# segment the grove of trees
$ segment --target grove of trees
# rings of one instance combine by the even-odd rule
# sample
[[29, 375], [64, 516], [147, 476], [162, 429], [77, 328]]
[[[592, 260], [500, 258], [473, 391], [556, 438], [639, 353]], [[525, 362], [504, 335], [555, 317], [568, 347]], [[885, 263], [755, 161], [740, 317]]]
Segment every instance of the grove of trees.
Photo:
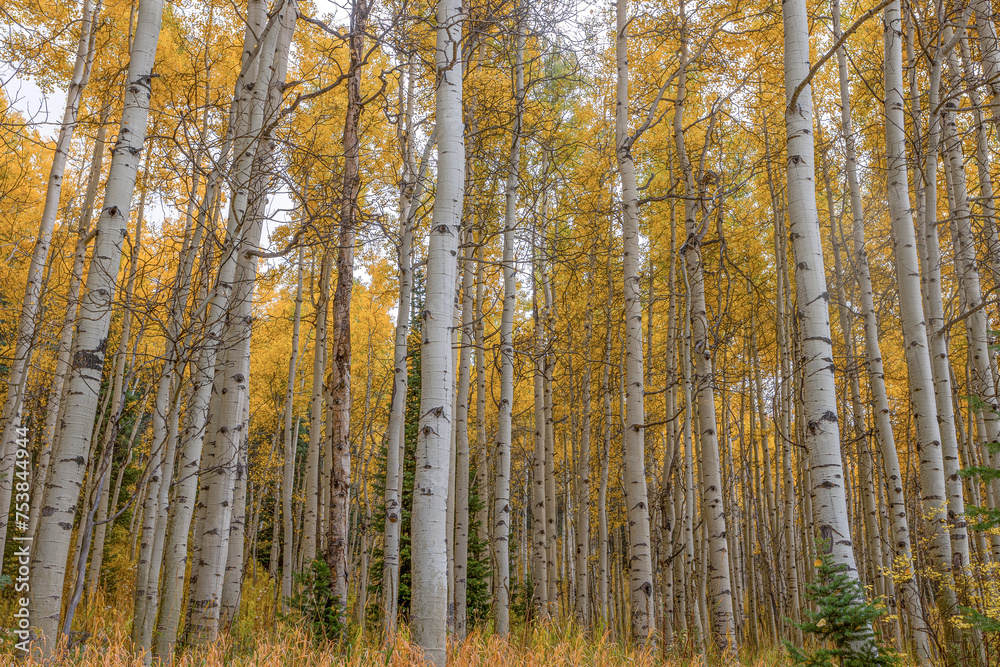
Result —
[[232, 635], [266, 597], [282, 624], [305, 624], [317, 642], [414, 640], [428, 663], [444, 667], [452, 647], [475, 631], [507, 638], [532, 628], [556, 626], [648, 650], [724, 662], [788, 644], [793, 663], [814, 647], [852, 665], [996, 665], [1000, 651], [1000, 241], [995, 184], [1000, 182], [1000, 53], [993, 0], [784, 0], [615, 0], [601, 5], [563, 0], [77, 0], [69, 4], [11, 0], [0, 7], [0, 369], [6, 382], [0, 448], [0, 607], [12, 632], [1, 639], [3, 656], [51, 660], [104, 640], [86, 631], [103, 613], [144, 664], [163, 663]]

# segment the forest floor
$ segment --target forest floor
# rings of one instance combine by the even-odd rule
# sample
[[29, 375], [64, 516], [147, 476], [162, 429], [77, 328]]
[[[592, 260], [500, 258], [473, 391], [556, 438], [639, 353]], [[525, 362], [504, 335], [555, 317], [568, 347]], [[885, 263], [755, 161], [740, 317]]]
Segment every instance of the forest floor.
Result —
[[[385, 646], [376, 634], [355, 635], [350, 642], [317, 642], [301, 620], [278, 618], [273, 583], [266, 575], [245, 584], [240, 612], [230, 632], [216, 644], [182, 653], [171, 663], [175, 667], [326, 667], [399, 667], [423, 665], [420, 650], [411, 640], [404, 626], [393, 644]], [[546, 623], [514, 628], [508, 642], [491, 633], [473, 631], [464, 642], [452, 642], [449, 647], [449, 665], [460, 667], [648, 667], [696, 667], [706, 664], [702, 656], [682, 651], [665, 656], [662, 651], [641, 649], [606, 634], [591, 636], [571, 624]], [[109, 597], [99, 591], [93, 600], [80, 606], [74, 621], [73, 645], [57, 664], [84, 667], [145, 667], [144, 657], [135, 653], [130, 636], [131, 591], [122, 587]], [[785, 649], [776, 647], [724, 662], [731, 667], [777, 667], [789, 664]], [[40, 666], [46, 663], [36, 657], [25, 660], [15, 649], [12, 631], [0, 629], [0, 665]], [[0, 618], [11, 620], [15, 602], [8, 589], [0, 600]]]

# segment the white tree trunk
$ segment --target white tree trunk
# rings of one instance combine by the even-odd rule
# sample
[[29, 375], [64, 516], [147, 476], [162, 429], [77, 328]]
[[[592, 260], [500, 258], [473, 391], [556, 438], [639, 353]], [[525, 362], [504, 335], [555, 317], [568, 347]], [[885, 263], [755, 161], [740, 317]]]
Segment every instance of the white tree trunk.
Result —
[[64, 575], [81, 487], [85, 471], [103, 371], [106, 344], [126, 227], [146, 130], [152, 83], [152, 72], [163, 7], [163, 0], [142, 0], [138, 6], [136, 34], [131, 49], [121, 126], [112, 157], [101, 216], [97, 224], [97, 238], [81, 303], [71, 371], [68, 381], [66, 408], [58, 452], [53, 453], [50, 477], [47, 483], [43, 511], [47, 514], [33, 545], [32, 565], [32, 619], [43, 653], [49, 655], [57, 648]]
[[616, 52], [617, 70], [616, 131], [616, 154], [622, 190], [623, 226], [622, 230], [624, 267], [626, 378], [626, 411], [623, 437], [625, 494], [628, 517], [629, 559], [629, 589], [631, 593], [631, 631], [633, 640], [641, 644], [654, 641], [656, 615], [653, 592], [652, 553], [647, 485], [645, 475], [645, 427], [642, 314], [640, 274], [638, 189], [631, 148], [634, 138], [628, 134], [628, 99], [627, 14], [627, 0], [617, 0], [616, 10], [617, 28]]
[[448, 539], [446, 528], [448, 498], [449, 458], [452, 425], [453, 383], [452, 329], [458, 249], [464, 185], [465, 155], [462, 116], [462, 31], [464, 20], [461, 2], [457, 0], [439, 0], [436, 54], [436, 116], [438, 143], [438, 177], [432, 224], [430, 229], [427, 262], [426, 296], [422, 316], [423, 326], [420, 422], [418, 434], [412, 515], [412, 579], [411, 624], [415, 641], [437, 667], [444, 667], [446, 661], [447, 567]]
[[[930, 561], [938, 567], [940, 576], [950, 579], [951, 547], [946, 523], [947, 499], [943, 467], [942, 438], [934, 392], [934, 378], [921, 292], [920, 265], [910, 206], [904, 126], [902, 59], [902, 30], [899, 1], [894, 1], [886, 7], [884, 15], [885, 55], [884, 63], [888, 205], [892, 224], [900, 313], [908, 373], [910, 404], [916, 431], [920, 465], [922, 508], [925, 524], [930, 533], [926, 553]], [[952, 614], [950, 598], [954, 601], [954, 587], [942, 581], [937, 600], [942, 613]]]
[[[525, 39], [519, 23], [515, 59], [515, 102], [516, 106], [505, 190], [505, 207], [502, 260], [503, 282], [503, 302], [500, 331], [500, 400], [498, 404], [493, 529], [494, 556], [496, 571], [494, 578], [496, 599], [494, 608], [497, 634], [502, 637], [508, 636], [510, 629], [510, 589], [509, 544], [511, 513], [510, 500], [512, 423], [514, 392], [514, 368], [513, 323], [517, 295], [514, 250], [520, 162], [520, 152], [524, 97], [524, 72], [523, 63]], [[481, 423], [485, 416], [481, 411], [476, 417]]]
[[[0, 554], [5, 553], [15, 458], [17, 447], [17, 430], [21, 425], [24, 392], [34, 344], [40, 300], [42, 295], [43, 277], [59, 206], [65, 169], [69, 156], [82, 94], [88, 83], [95, 51], [93, 41], [96, 31], [92, 29], [94, 18], [92, 0], [84, 0], [74, 68], [68, 85], [65, 110], [50, 168], [44, 206], [40, 222], [38, 235], [31, 255], [25, 291], [18, 323], [14, 353], [6, 380], [8, 385], [2, 418], [3, 433], [0, 442]], [[71, 292], [70, 301], [74, 299], [75, 292]], [[102, 114], [102, 122], [107, 116]]]
[[[902, 487], [902, 478], [891, 420], [879, 339], [879, 331], [867, 253], [864, 212], [858, 175], [855, 142], [851, 113], [851, 104], [846, 51], [842, 46], [837, 53], [840, 90], [842, 131], [845, 139], [846, 166], [852, 221], [854, 260], [854, 274], [859, 286], [869, 384], [874, 405], [872, 410], [883, 469], [887, 480], [886, 490], [891, 527], [891, 542], [896, 559], [901, 559], [904, 569], [914, 573], [911, 534]], [[931, 658], [928, 636], [923, 627], [923, 610], [915, 578], [911, 576], [897, 582], [902, 607], [911, 627], [921, 629], [911, 634], [919, 660], [925, 663]], [[835, 35], [840, 35], [840, 0], [834, 0], [833, 13]]]
[[[709, 554], [707, 586], [713, 609], [711, 626], [714, 640], [723, 652], [736, 652], [737, 641], [728, 550], [727, 529], [720, 462], [714, 387], [713, 359], [709, 344], [709, 335], [705, 294], [705, 278], [701, 255], [702, 234], [696, 219], [696, 193], [694, 177], [684, 141], [683, 111], [686, 93], [687, 40], [682, 35], [677, 100], [674, 117], [674, 137], [682, 173], [685, 196], [685, 229], [688, 237], [682, 247], [686, 276], [691, 353], [694, 364], [693, 392], [696, 403], [702, 468], [704, 480], [702, 511], [705, 517]], [[682, 26], [686, 20], [683, 2], [681, 6]], [[686, 410], [693, 411], [693, 405], [688, 401]]]

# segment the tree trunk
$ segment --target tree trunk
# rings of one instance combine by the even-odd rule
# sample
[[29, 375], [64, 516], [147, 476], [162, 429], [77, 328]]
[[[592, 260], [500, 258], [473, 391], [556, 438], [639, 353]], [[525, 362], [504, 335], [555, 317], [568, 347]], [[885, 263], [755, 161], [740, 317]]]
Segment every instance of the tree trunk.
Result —
[[648, 495], [645, 474], [645, 426], [641, 281], [640, 274], [638, 188], [631, 148], [634, 138], [628, 135], [628, 111], [627, 0], [617, 0], [616, 10], [617, 26], [616, 55], [617, 65], [616, 154], [622, 190], [623, 212], [623, 226], [622, 230], [624, 266], [626, 377], [626, 407], [624, 439], [624, 477], [630, 553], [631, 629], [633, 639], [641, 644], [654, 641], [656, 612], [654, 608], [652, 558]]
[[[7, 389], [2, 420], [3, 435], [0, 441], [0, 554], [4, 554], [7, 538], [15, 457], [17, 450], [17, 430], [21, 425], [25, 389], [34, 344], [43, 286], [43, 277], [59, 206], [64, 174], [70, 151], [82, 95], [89, 81], [94, 55], [95, 19], [91, 0], [84, 0], [74, 67], [68, 86], [65, 110], [50, 166], [44, 205], [37, 238], [31, 255], [24, 297], [18, 321], [14, 352], [6, 379]], [[102, 133], [107, 116], [102, 112]], [[76, 291], [70, 291], [70, 302], [74, 300]], [[103, 147], [103, 139], [96, 143]], [[88, 197], [91, 209], [93, 199]]]
[[112, 314], [112, 304], [131, 202], [145, 137], [151, 91], [153, 63], [159, 35], [163, 0], [141, 0], [138, 6], [137, 30], [131, 49], [121, 128], [113, 154], [93, 254], [81, 303], [71, 371], [68, 381], [66, 407], [58, 454], [54, 452], [43, 504], [53, 511], [40, 525], [32, 560], [32, 617], [43, 655], [49, 655], [59, 647], [59, 626], [65, 570], [82, 482], [86, 467], [92, 428], [97, 407], [104, 363], [106, 342]]
[[332, 396], [332, 459], [330, 463], [330, 505], [328, 510], [327, 539], [325, 557], [333, 578], [332, 593], [342, 615], [347, 607], [349, 555], [347, 550], [349, 503], [351, 475], [350, 426], [351, 394], [351, 321], [350, 312], [353, 283], [356, 228], [359, 222], [358, 194], [360, 187], [360, 147], [359, 122], [361, 111], [361, 67], [363, 56], [364, 36], [369, 8], [366, 0], [355, 0], [352, 7], [350, 43], [350, 67], [347, 86], [347, 104], [343, 144], [345, 153], [337, 270], [337, 284], [332, 303], [332, 364], [329, 386]]
[[421, 400], [412, 514], [412, 578], [411, 625], [415, 641], [437, 667], [444, 667], [446, 660], [447, 567], [447, 535], [446, 530], [453, 389], [452, 328], [455, 281], [464, 184], [464, 142], [462, 117], [462, 72], [461, 39], [464, 15], [459, 0], [439, 0], [436, 54], [436, 116], [438, 131], [438, 181], [428, 247], [426, 294], [422, 318]]

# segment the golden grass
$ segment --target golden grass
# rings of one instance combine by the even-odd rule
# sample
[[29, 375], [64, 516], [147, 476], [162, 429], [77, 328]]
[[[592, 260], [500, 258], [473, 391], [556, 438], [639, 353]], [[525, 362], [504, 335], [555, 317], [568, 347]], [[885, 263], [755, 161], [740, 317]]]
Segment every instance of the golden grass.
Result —
[[[274, 582], [267, 575], [246, 580], [239, 614], [230, 632], [215, 644], [179, 653], [171, 664], [177, 667], [329, 667], [403, 667], [424, 665], [421, 649], [412, 642], [405, 625], [391, 643], [369, 632], [362, 637], [355, 635], [340, 644], [317, 643], [297, 618], [278, 618]], [[464, 642], [449, 643], [449, 665], [464, 667], [696, 667], [705, 664], [700, 656], [692, 656], [682, 648], [667, 656], [661, 651], [640, 648], [604, 633], [587, 634], [571, 623], [549, 623], [515, 628], [507, 641], [485, 631], [473, 631]], [[131, 589], [123, 588], [109, 598], [100, 592], [79, 610], [73, 626], [86, 640], [62, 654], [57, 664], [84, 667], [144, 667], [144, 656], [136, 654], [130, 636]], [[776, 667], [788, 663], [780, 647], [728, 663], [750, 667]], [[0, 643], [0, 666], [7, 667], [20, 657], [9, 634]], [[12, 600], [0, 599], [0, 617], [10, 618]], [[45, 664], [37, 654], [18, 664], [35, 667]]]

